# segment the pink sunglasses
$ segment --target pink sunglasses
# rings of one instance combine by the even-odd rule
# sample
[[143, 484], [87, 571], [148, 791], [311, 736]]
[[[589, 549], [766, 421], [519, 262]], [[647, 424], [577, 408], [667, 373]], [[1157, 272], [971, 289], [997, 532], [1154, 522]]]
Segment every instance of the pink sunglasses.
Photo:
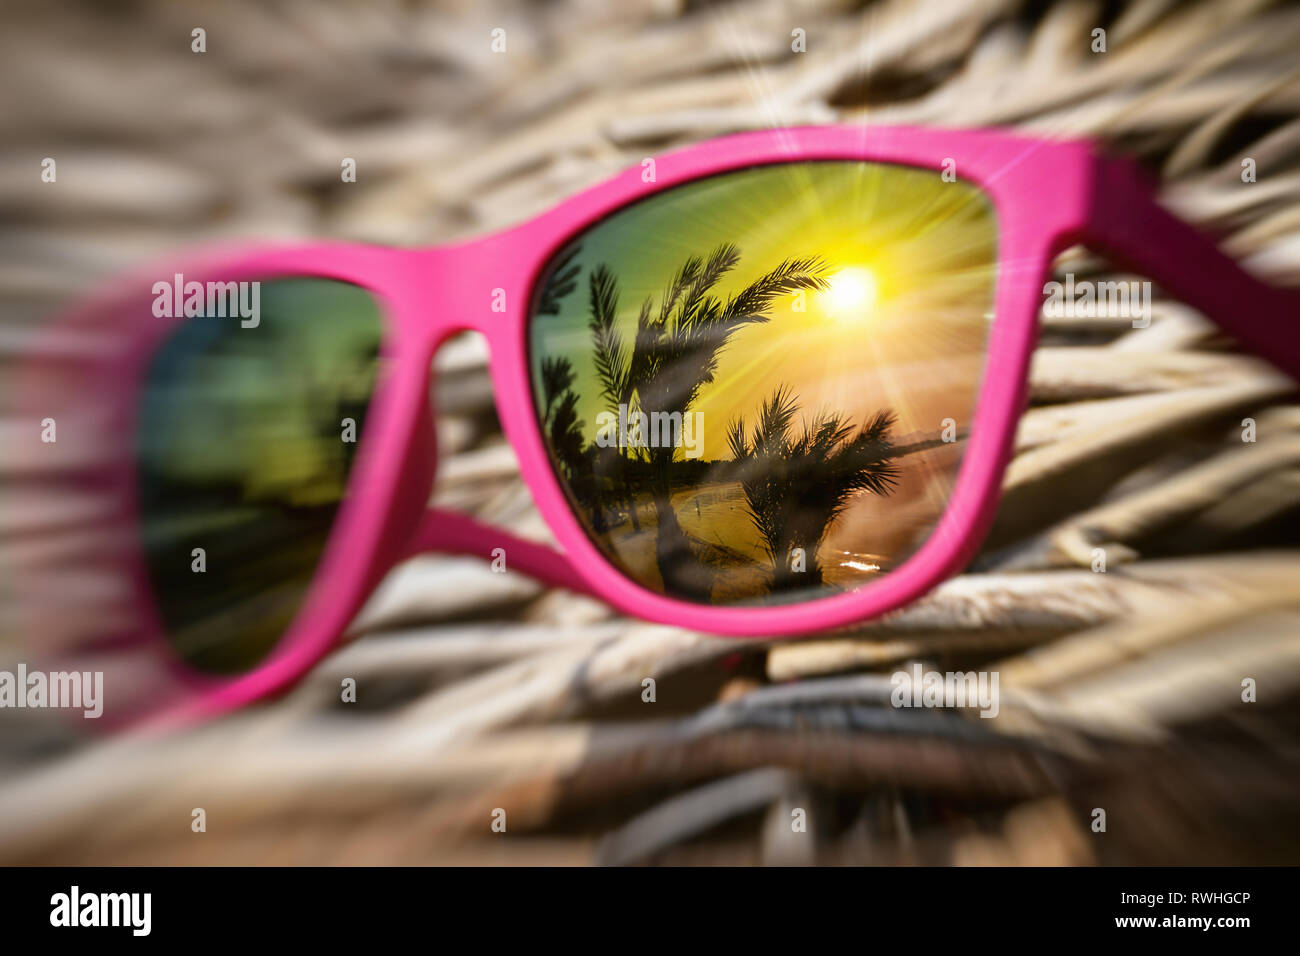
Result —
[[[94, 396], [95, 424], [61, 424], [61, 434], [129, 436], [125, 450], [86, 481], [120, 499], [135, 620], [130, 640], [151, 646], [184, 694], [166, 702], [169, 713], [214, 714], [286, 687], [328, 652], [383, 576], [399, 561], [427, 550], [477, 555], [550, 584], [589, 594], [638, 617], [724, 635], [790, 636], [857, 622], [902, 606], [964, 567], [991, 523], [1027, 389], [1027, 373], [1054, 255], [1080, 242], [1149, 277], [1288, 373], [1300, 374], [1299, 294], [1254, 280], [1194, 229], [1162, 210], [1132, 162], [1102, 157], [1090, 143], [1041, 141], [992, 131], [835, 127], [757, 132], [720, 139], [652, 159], [521, 226], [464, 244], [412, 250], [334, 244], [221, 252], [134, 276], [57, 324], [58, 331], [111, 328], [114, 346], [69, 376], [44, 359], [32, 362], [22, 400], [41, 416], [66, 394]], [[443, 341], [466, 329], [486, 336], [499, 420], [558, 550], [428, 504], [437, 459], [429, 394], [432, 357]]]

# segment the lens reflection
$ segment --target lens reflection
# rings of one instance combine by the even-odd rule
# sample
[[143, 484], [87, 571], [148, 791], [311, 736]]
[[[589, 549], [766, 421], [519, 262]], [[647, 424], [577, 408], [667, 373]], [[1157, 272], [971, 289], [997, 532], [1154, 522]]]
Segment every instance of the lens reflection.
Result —
[[535, 402], [552, 461], [576, 513], [600, 549], [635, 581], [676, 598], [715, 604], [805, 600], [860, 586], [898, 566], [924, 542], [947, 503], [966, 442], [982, 372], [996, 279], [997, 229], [993, 208], [980, 190], [965, 182], [945, 182], [937, 171], [859, 162], [819, 162], [754, 167], [669, 190], [615, 213], [573, 240], [544, 270], [534, 298], [529, 344]]
[[316, 568], [347, 485], [377, 374], [382, 322], [376, 303], [365, 290], [332, 280], [295, 278], [260, 283], [260, 315], [255, 325], [215, 314], [194, 317], [180, 324], [151, 361], [140, 408], [138, 431], [140, 504], [148, 567], [168, 636], [185, 660], [203, 670], [222, 673], [243, 672], [263, 660], [293, 620]]

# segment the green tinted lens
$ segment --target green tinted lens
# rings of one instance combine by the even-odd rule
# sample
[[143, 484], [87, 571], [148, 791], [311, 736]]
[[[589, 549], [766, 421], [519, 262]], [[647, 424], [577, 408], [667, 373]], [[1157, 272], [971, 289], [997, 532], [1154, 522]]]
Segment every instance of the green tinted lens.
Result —
[[378, 372], [382, 317], [369, 292], [343, 282], [295, 277], [244, 286], [243, 306], [259, 306], [253, 318], [251, 308], [197, 316], [179, 324], [151, 361], [144, 389], [138, 431], [141, 510], [148, 568], [168, 636], [182, 657], [201, 670], [227, 674], [247, 670], [263, 660], [294, 618], [320, 558], [347, 483]]
[[605, 555], [638, 583], [674, 597], [712, 604], [805, 600], [860, 586], [898, 566], [926, 539], [947, 503], [968, 436], [984, 360], [996, 280], [997, 222], [988, 198], [968, 182], [946, 182], [940, 172], [856, 161], [769, 165], [725, 174], [663, 192], [617, 212], [578, 236], [544, 269], [535, 294], [529, 335], [535, 405], [555, 469], [579, 519]]

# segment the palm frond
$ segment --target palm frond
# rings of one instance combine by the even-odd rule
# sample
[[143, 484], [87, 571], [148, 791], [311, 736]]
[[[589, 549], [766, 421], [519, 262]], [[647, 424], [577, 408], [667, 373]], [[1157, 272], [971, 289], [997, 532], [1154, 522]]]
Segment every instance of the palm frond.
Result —
[[571, 362], [567, 357], [557, 356], [547, 356], [542, 358], [541, 371], [541, 380], [544, 402], [544, 421], [550, 421], [554, 405], [562, 393], [570, 389], [575, 379], [575, 374]]
[[552, 450], [566, 472], [566, 476], [572, 480], [582, 469], [583, 438], [582, 433], [585, 423], [577, 414], [578, 396], [571, 390], [565, 392], [559, 401], [550, 424], [548, 437]]
[[817, 547], [856, 493], [865, 491], [880, 495], [890, 494], [900, 479], [888, 434], [897, 419], [891, 411], [879, 411], [854, 435], [853, 423], [838, 413], [823, 414], [806, 423], [798, 435], [791, 434], [798, 411], [798, 398], [783, 384], [761, 403], [752, 438], [747, 438], [743, 418], [730, 424], [728, 439], [752, 522], [774, 564], [774, 580], [788, 586], [794, 583], [788, 565], [796, 548], [804, 550], [810, 581], [820, 583], [820, 569], [814, 560]]
[[606, 265], [602, 264], [593, 269], [589, 279], [590, 315], [588, 326], [592, 336], [594, 349], [593, 361], [603, 395], [612, 406], [624, 402], [628, 381], [628, 360], [616, 323], [619, 293], [616, 279]]
[[754, 446], [757, 454], [766, 456], [776, 454], [788, 446], [787, 436], [797, 410], [797, 398], [788, 386], [781, 384], [761, 407], [754, 437]]
[[727, 301], [724, 312], [732, 322], [739, 324], [757, 321], [767, 321], [766, 313], [775, 298], [801, 290], [819, 291], [827, 289], [828, 283], [825, 277], [826, 265], [819, 256], [807, 256], [786, 259]]
[[678, 270], [665, 291], [660, 310], [658, 324], [661, 328], [667, 327], [671, 314], [677, 303], [686, 290], [694, 284], [703, 266], [703, 259], [699, 256], [689, 256]]
[[661, 324], [653, 318], [653, 299], [648, 295], [643, 302], [638, 317], [631, 355], [629, 361], [625, 385], [625, 397], [629, 402], [634, 393], [641, 394], [643, 399], [647, 383], [655, 378], [662, 359], [660, 352]]
[[744, 463], [751, 455], [751, 451], [745, 436], [745, 430], [743, 418], [737, 418], [728, 424], [727, 435], [727, 442], [734, 462]]
[[551, 265], [551, 270], [540, 291], [536, 312], [545, 315], [557, 315], [560, 310], [560, 301], [572, 293], [577, 286], [577, 278], [581, 271], [581, 266], [572, 262], [582, 250], [581, 244], [575, 244], [560, 254]]
[[700, 312], [706, 295], [739, 261], [741, 251], [732, 243], [723, 243], [713, 250], [704, 266], [700, 269], [683, 302], [676, 326], [681, 327], [688, 327], [700, 320]]

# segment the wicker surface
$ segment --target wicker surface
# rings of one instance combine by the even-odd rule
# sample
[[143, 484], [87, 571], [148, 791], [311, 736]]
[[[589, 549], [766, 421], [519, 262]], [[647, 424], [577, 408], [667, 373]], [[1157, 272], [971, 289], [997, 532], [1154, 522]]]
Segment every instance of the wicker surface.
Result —
[[[1159, 297], [1150, 329], [1102, 320], [1047, 320], [1004, 505], [989, 545], [969, 572], [887, 619], [812, 641], [731, 641], [623, 619], [599, 604], [467, 561], [427, 556], [399, 568], [361, 616], [354, 637], [287, 697], [176, 737], [82, 741], [4, 718], [0, 858], [6, 862], [361, 863], [1267, 863], [1300, 859], [1295, 701], [1300, 678], [1300, 418], [1289, 382], [1237, 352], [1191, 309]], [[14, 215], [3, 228], [1, 348], [20, 352], [23, 329], [96, 278], [182, 242], [225, 236], [341, 237], [402, 244], [441, 242], [511, 224], [663, 148], [738, 129], [823, 122], [1016, 125], [1046, 135], [1095, 135], [1138, 155], [1164, 177], [1169, 204], [1218, 233], [1251, 268], [1280, 281], [1300, 282], [1300, 9], [1258, 2], [1139, 2], [1103, 17], [1100, 4], [747, 2], [717, 6], [646, 0], [618, 3], [153, 3], [130, 5], [8, 2], [0, 35], [0, 197]], [[546, 536], [495, 421], [481, 340], [454, 340], [436, 359], [441, 468], [435, 500], [544, 541]], [[998, 669], [1004, 701], [997, 720], [888, 708], [889, 673], [917, 659], [941, 669]], [[32, 164], [57, 149], [64, 189], [36, 192]], [[1109, 266], [1078, 249], [1059, 268], [1102, 278]], [[341, 678], [358, 679], [359, 703], [338, 702]], [[342, 156], [358, 159], [358, 183], [338, 182]], [[189, 51], [194, 25], [208, 30], [208, 54]], [[1258, 680], [1259, 703], [1241, 703], [1242, 678]], [[492, 28], [507, 28], [507, 53], [490, 52]], [[207, 810], [207, 833], [191, 833], [191, 808]], [[792, 809], [807, 811], [808, 833], [790, 832]], [[1241, 182], [1242, 158], [1257, 160], [1258, 182]], [[1089, 51], [1095, 27], [1107, 29], [1107, 53]], [[1258, 422], [1258, 442], [1241, 442], [1242, 418]], [[1089, 566], [1098, 545], [1112, 560], [1104, 575]], [[792, 29], [806, 30], [807, 54], [791, 53]], [[641, 702], [643, 678], [656, 678], [657, 702]], [[1093, 808], [1107, 810], [1107, 833], [1091, 831]], [[495, 809], [507, 811], [507, 833], [491, 831]]]

